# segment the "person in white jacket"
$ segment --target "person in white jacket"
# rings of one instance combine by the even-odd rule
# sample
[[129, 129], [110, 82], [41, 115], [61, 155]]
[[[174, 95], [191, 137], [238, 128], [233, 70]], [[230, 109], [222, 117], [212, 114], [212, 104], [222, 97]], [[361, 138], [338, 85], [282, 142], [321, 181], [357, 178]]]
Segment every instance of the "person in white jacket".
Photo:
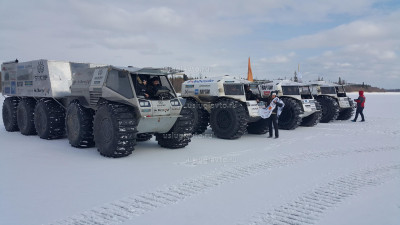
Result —
[[268, 105], [267, 109], [270, 110], [271, 110], [271, 114], [268, 119], [269, 133], [269, 138], [272, 138], [273, 136], [273, 131], [272, 126], [274, 127], [275, 133], [275, 138], [279, 138], [278, 121], [278, 117], [284, 106], [284, 103], [277, 97], [275, 92], [273, 92], [268, 99]]

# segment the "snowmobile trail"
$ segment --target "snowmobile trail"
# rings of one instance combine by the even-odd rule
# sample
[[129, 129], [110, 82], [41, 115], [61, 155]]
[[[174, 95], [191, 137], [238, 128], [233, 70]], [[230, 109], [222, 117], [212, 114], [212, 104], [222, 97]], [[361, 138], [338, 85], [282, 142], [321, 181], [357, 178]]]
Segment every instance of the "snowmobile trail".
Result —
[[[121, 223], [150, 212], [154, 210], [174, 204], [189, 198], [206, 192], [221, 185], [228, 184], [247, 177], [269, 172], [269, 171], [297, 164], [298, 163], [336, 157], [345, 157], [353, 154], [396, 151], [400, 150], [400, 146], [391, 146], [360, 148], [352, 147], [346, 151], [332, 151], [304, 153], [291, 156], [284, 156], [271, 160], [246, 162], [241, 165], [237, 165], [227, 169], [220, 169], [196, 178], [183, 181], [145, 193], [129, 196], [103, 205], [53, 223], [62, 225], [73, 224], [114, 224]], [[358, 189], [365, 186], [370, 186], [385, 178], [388, 174], [391, 176], [400, 170], [400, 164], [395, 166], [378, 168], [357, 173], [350, 175], [321, 187], [292, 204], [291, 208], [280, 208], [275, 211], [276, 215], [284, 215], [276, 220], [286, 224], [292, 216], [291, 213], [294, 210], [299, 210], [299, 214], [303, 210], [308, 209], [300, 216], [294, 217], [296, 222], [287, 224], [302, 224], [323, 213], [327, 208], [331, 207], [337, 202], [348, 196], [347, 191], [352, 194]], [[306, 217], [307, 213], [312, 217]]]
[[294, 224], [298, 225], [307, 224], [313, 224], [328, 210], [334, 207], [352, 196], [357, 194], [360, 191], [369, 187], [377, 186], [391, 180], [400, 178], [400, 164], [378, 167], [371, 169], [367, 169], [350, 174], [331, 181], [324, 185], [310, 191], [299, 197], [295, 200], [267, 212], [260, 213], [254, 216], [246, 222], [237, 223], [241, 225], [246, 224], [256, 225], [263, 224]]

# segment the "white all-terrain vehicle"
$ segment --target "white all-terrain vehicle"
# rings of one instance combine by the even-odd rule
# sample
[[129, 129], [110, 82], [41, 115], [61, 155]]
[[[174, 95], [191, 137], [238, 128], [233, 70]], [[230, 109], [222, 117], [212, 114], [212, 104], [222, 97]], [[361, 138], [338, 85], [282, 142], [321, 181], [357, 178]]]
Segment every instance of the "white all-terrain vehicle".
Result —
[[[90, 147], [96, 145], [101, 155], [108, 157], [121, 157], [131, 155], [137, 140], [149, 140], [154, 133], [159, 145], [168, 148], [179, 148], [187, 146], [190, 141], [193, 127], [193, 112], [182, 104], [169, 81], [167, 76], [175, 71], [158, 68], [148, 68], [120, 67], [46, 60], [36, 60], [22, 63], [12, 62], [2, 64], [2, 93], [5, 97], [2, 112], [4, 125], [7, 131], [19, 131], [25, 135], [37, 135], [43, 139], [55, 139], [67, 136], [71, 145], [78, 148]], [[157, 79], [160, 85], [156, 87], [144, 87], [142, 80], [152, 80]], [[146, 98], [144, 93], [140, 91], [152, 88], [154, 94]]]
[[351, 98], [347, 97], [346, 91], [344, 86], [325, 82], [326, 81], [319, 81], [310, 83], [309, 82], [312, 94], [317, 101], [321, 104], [322, 113], [322, 117], [320, 122], [325, 123], [335, 120], [347, 120], [351, 118], [354, 113], [354, 104]]
[[264, 134], [268, 131], [267, 120], [262, 119], [259, 115], [259, 105], [255, 98], [246, 99], [246, 94], [245, 87], [251, 83], [246, 80], [237, 79], [227, 75], [226, 76], [214, 77], [206, 79], [188, 80], [182, 84], [182, 97], [186, 99], [188, 107], [192, 109], [195, 118], [194, 133], [201, 134], [206, 130], [209, 123], [216, 137], [227, 139], [235, 139], [241, 137], [247, 131], [254, 134]]

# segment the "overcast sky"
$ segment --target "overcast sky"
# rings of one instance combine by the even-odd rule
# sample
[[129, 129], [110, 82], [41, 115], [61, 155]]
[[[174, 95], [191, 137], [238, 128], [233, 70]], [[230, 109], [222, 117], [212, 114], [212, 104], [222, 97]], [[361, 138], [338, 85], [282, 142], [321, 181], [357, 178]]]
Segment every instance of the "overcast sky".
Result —
[[0, 62], [9, 61], [17, 58], [21, 61], [44, 59], [100, 63], [123, 66], [152, 67], [160, 67], [169, 66], [186, 70], [189, 75], [215, 76], [228, 74], [243, 77], [247, 77], [247, 59], [251, 57], [253, 77], [269, 79], [289, 77], [298, 69], [298, 63], [304, 80], [315, 80], [320, 76], [326, 80], [337, 81], [339, 77], [349, 82], [359, 83], [363, 82], [385, 88], [400, 88], [400, 0], [394, 0], [231, 0], [227, 1], [205, 0], [174, 1], [154, 0], [116, 0], [112, 1], [94, 0], [25, 0], [0, 0]]

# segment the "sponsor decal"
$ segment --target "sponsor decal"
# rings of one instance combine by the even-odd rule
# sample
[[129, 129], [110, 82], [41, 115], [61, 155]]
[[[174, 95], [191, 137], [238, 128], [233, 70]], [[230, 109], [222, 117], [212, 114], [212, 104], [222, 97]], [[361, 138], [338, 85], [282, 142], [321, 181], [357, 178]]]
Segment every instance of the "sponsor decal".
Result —
[[203, 85], [199, 85], [199, 87], [210, 87], [210, 85], [208, 83], [207, 85], [201, 84]]
[[210, 94], [210, 89], [202, 89], [200, 90], [200, 94], [201, 94], [205, 95]]
[[263, 91], [264, 95], [270, 95], [271, 91], [264, 91], [264, 93]]
[[94, 81], [94, 84], [100, 84], [101, 81]]
[[91, 80], [74, 80], [73, 83], [73, 85], [80, 85], [78, 84], [88, 85], [89, 84]]
[[44, 81], [48, 79], [48, 76], [46, 75], [35, 75], [35, 81], [40, 81], [38, 80], [43, 81]]
[[192, 90], [185, 89], [185, 94], [193, 94], [195, 92]]
[[195, 95], [198, 95], [199, 93], [199, 89], [195, 89]]
[[32, 86], [33, 85], [33, 81], [25, 81], [25, 86]]
[[24, 82], [20, 81], [18, 82], [17, 83], [17, 87], [23, 87], [24, 86]]
[[142, 109], [141, 112], [151, 112], [151, 109]]
[[11, 81], [11, 90], [10, 94], [16, 94], [16, 82], [15, 81]]
[[165, 108], [167, 109], [157, 109], [158, 112], [168, 112], [169, 110], [169, 108]]
[[47, 93], [48, 95], [50, 90], [49, 89], [39, 88], [35, 88], [34, 91], [36, 93], [42, 93], [46, 95]]
[[10, 94], [10, 92], [11, 88], [9, 87], [5, 87], [4, 90], [5, 95], [6, 94]]
[[194, 85], [186, 85], [186, 88], [194, 88]]
[[43, 73], [44, 71], [45, 66], [44, 65], [44, 61], [39, 61], [37, 67], [38, 74], [39, 73]]
[[204, 80], [189, 80], [188, 83], [210, 83], [215, 81], [211, 79], [206, 79]]

